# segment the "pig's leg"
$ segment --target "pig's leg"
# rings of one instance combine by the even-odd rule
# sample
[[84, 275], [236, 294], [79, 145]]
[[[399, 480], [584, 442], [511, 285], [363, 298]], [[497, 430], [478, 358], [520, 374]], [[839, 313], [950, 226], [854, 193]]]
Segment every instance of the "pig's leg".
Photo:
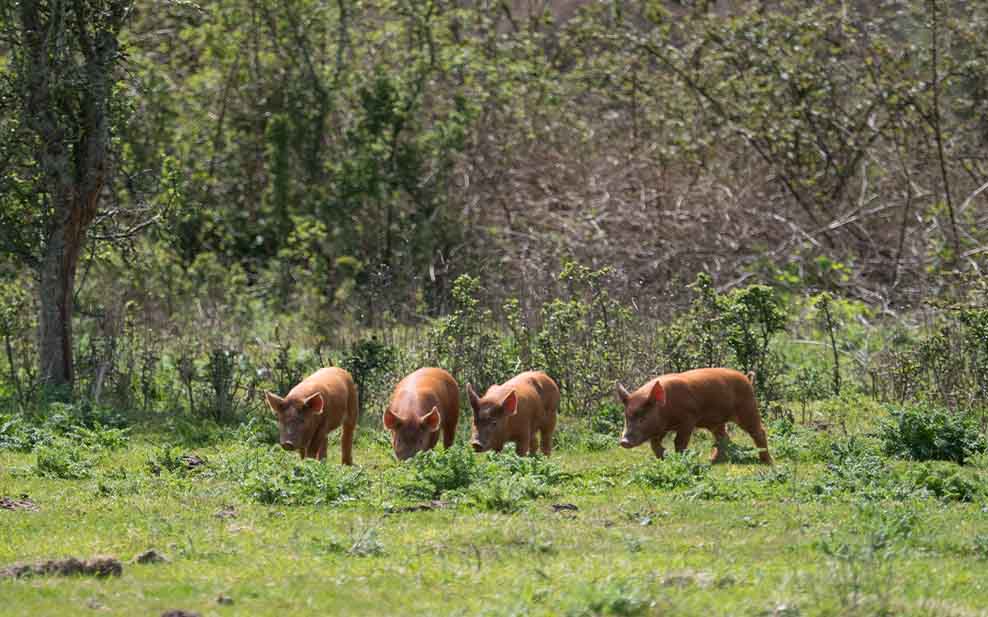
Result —
[[516, 442], [516, 451], [519, 456], [524, 456], [528, 455], [529, 451], [529, 447], [533, 438], [530, 433], [520, 435]]
[[687, 449], [694, 427], [691, 425], [683, 425], [677, 430], [674, 441], [675, 448], [677, 453], [685, 451]]
[[550, 409], [543, 419], [540, 429], [541, 450], [544, 456], [550, 456], [552, 449], [552, 438], [556, 424], [558, 409], [558, 403], [555, 409]]
[[326, 445], [327, 441], [328, 430], [324, 424], [323, 426], [317, 427], [309, 442], [304, 448], [300, 448], [300, 452], [304, 453], [303, 458], [314, 458], [321, 461], [325, 456]]
[[711, 431], [715, 440], [715, 444], [711, 456], [711, 463], [724, 462], [726, 454], [726, 448], [729, 443], [729, 439], [726, 428], [726, 423], [715, 426]]
[[352, 454], [352, 450], [355, 427], [355, 422], [351, 423], [352, 422], [345, 421], [342, 428], [341, 446], [342, 464], [347, 465], [353, 465]]
[[662, 442], [666, 434], [664, 431], [659, 434], [651, 439], [650, 442], [651, 447], [656, 457], [660, 459], [664, 458], [664, 449], [662, 445]]
[[453, 445], [455, 436], [455, 425], [452, 425], [452, 423], [448, 423], [443, 425], [443, 441], [444, 449], [449, 449]]
[[766, 432], [758, 419], [757, 423], [749, 422], [749, 426], [741, 425], [742, 429], [746, 431], [751, 437], [756, 446], [759, 450], [759, 457], [762, 463], [768, 464], [772, 464], [773, 460], [768, 451]]
[[319, 439], [323, 429], [321, 428], [317, 428], [306, 445], [299, 448], [301, 458], [317, 458]]
[[530, 435], [529, 444], [529, 452], [534, 454], [538, 451], [539, 447], [539, 440], [537, 432], [533, 430]]
[[547, 457], [551, 455], [552, 447], [552, 439], [554, 427], [547, 426], [543, 426], [540, 432], [541, 452], [542, 450], [543, 455]]

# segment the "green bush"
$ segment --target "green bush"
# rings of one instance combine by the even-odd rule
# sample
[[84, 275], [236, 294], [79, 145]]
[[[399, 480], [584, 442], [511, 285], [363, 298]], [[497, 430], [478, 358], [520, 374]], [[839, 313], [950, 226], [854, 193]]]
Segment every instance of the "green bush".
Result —
[[669, 368], [676, 372], [711, 366], [735, 366], [744, 372], [755, 371], [755, 386], [760, 398], [767, 400], [778, 398], [782, 385], [776, 381], [782, 359], [772, 353], [771, 345], [776, 335], [784, 330], [788, 318], [782, 300], [771, 287], [756, 284], [736, 289], [724, 294], [718, 292], [709, 273], [699, 273], [694, 282], [689, 285], [693, 298], [689, 309], [675, 317], [670, 324], [662, 329], [662, 356]]
[[258, 503], [273, 505], [337, 505], [357, 498], [369, 484], [363, 470], [327, 463], [311, 459], [298, 460], [294, 454], [272, 448], [267, 450], [249, 450], [227, 461], [227, 475], [240, 478], [240, 489], [245, 496]]
[[865, 494], [878, 497], [885, 494], [886, 483], [890, 474], [886, 462], [882, 459], [876, 446], [870, 442], [858, 437], [852, 437], [848, 439], [835, 442], [831, 445], [829, 459], [826, 465], [826, 474], [812, 486], [814, 492], [819, 495], [832, 495], [838, 493]]
[[553, 461], [540, 455], [520, 457], [513, 450], [506, 450], [500, 453], [489, 454], [486, 462], [481, 469], [484, 477], [508, 476], [533, 478], [548, 485], [558, 485], [571, 477], [566, 473]]
[[51, 443], [57, 436], [47, 427], [33, 425], [22, 415], [17, 413], [8, 415], [0, 414], [0, 449], [24, 452], [31, 452], [37, 445]]
[[590, 418], [590, 429], [594, 432], [609, 436], [620, 435], [623, 429], [624, 421], [624, 410], [622, 405], [615, 401], [607, 401], [600, 405], [597, 410]]
[[435, 449], [419, 453], [407, 462], [411, 470], [411, 478], [403, 483], [401, 488], [406, 495], [427, 498], [438, 498], [445, 492], [466, 488], [480, 476], [481, 470], [478, 460], [468, 446], [462, 442], [442, 451]]
[[467, 493], [467, 502], [486, 510], [491, 510], [503, 513], [512, 513], [520, 510], [526, 501], [539, 498], [551, 494], [548, 484], [534, 476], [498, 475], [471, 486]]
[[767, 431], [770, 450], [775, 458], [805, 462], [826, 461], [830, 460], [832, 437], [827, 433], [796, 424], [787, 418], [780, 418], [767, 423]]
[[124, 428], [113, 428], [105, 427], [97, 423], [91, 429], [84, 426], [75, 426], [67, 433], [67, 437], [80, 443], [93, 450], [116, 450], [126, 445], [129, 439], [128, 434], [130, 429]]
[[[95, 450], [111, 450], [119, 448], [127, 444], [129, 429], [114, 427], [120, 424], [120, 418], [112, 413], [93, 414], [83, 411], [92, 408], [85, 405], [76, 406], [58, 403], [52, 403], [48, 408], [46, 415], [42, 418], [25, 414], [0, 414], [0, 449], [29, 452], [43, 445], [49, 445], [61, 437]], [[104, 424], [103, 420], [112, 421], [112, 425]]]
[[938, 460], [951, 461], [962, 464], [971, 453], [985, 451], [985, 441], [972, 421], [959, 414], [940, 408], [927, 405], [914, 405], [893, 410], [891, 420], [883, 424], [880, 431], [885, 453], [889, 455], [919, 461]]
[[340, 366], [350, 372], [358, 389], [358, 402], [362, 419], [366, 410], [370, 409], [369, 400], [371, 392], [388, 393], [387, 383], [398, 364], [398, 351], [394, 347], [381, 343], [373, 336], [369, 339], [361, 340], [353, 344], [352, 348], [342, 361]]
[[911, 487], [914, 492], [929, 495], [943, 501], [951, 501], [972, 502], [985, 495], [988, 488], [984, 481], [965, 473], [964, 469], [952, 464], [928, 462], [912, 466], [907, 469], [900, 481]]
[[503, 512], [514, 512], [521, 508], [524, 502], [548, 495], [552, 487], [566, 481], [569, 477], [557, 464], [541, 456], [521, 457], [509, 450], [477, 457], [464, 443], [442, 451], [432, 450], [418, 454], [404, 464], [410, 474], [398, 479], [400, 490], [407, 496], [433, 499], [442, 498], [462, 499], [466, 503], [485, 509]]
[[464, 274], [455, 279], [451, 292], [453, 310], [450, 314], [435, 321], [428, 334], [431, 352], [428, 362], [435, 366], [446, 367], [462, 384], [471, 383], [481, 392], [489, 385], [502, 382], [518, 371], [520, 364], [519, 359], [513, 355], [511, 342], [500, 336], [494, 321], [492, 311], [482, 309], [480, 305], [481, 283], [478, 278]]
[[36, 462], [34, 468], [35, 474], [41, 477], [68, 479], [86, 479], [91, 477], [96, 460], [93, 451], [79, 443], [64, 438], [39, 446], [36, 450]]
[[667, 454], [664, 459], [656, 459], [638, 466], [632, 473], [630, 482], [640, 486], [667, 490], [692, 487], [707, 477], [711, 467], [709, 463], [701, 460], [699, 454], [694, 451], [688, 450], [682, 453]]

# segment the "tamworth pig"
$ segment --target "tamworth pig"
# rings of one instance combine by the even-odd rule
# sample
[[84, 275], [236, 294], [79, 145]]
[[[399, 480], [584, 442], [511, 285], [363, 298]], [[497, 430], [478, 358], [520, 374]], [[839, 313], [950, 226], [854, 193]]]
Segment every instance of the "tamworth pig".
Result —
[[383, 417], [384, 427], [391, 432], [394, 452], [397, 459], [404, 460], [413, 456], [418, 452], [433, 449], [437, 443], [440, 427], [442, 431], [444, 447], [449, 448], [453, 443], [459, 415], [459, 390], [455, 379], [445, 370], [437, 368], [421, 368], [402, 379], [395, 388]]
[[552, 448], [552, 436], [556, 423], [560, 394], [557, 384], [546, 373], [534, 371], [520, 374], [501, 385], [492, 385], [482, 398], [478, 396], [469, 383], [467, 389], [474, 416], [471, 445], [477, 453], [489, 450], [501, 451], [506, 442], [515, 442], [518, 455], [523, 456], [537, 450], [536, 432], [540, 433], [542, 454], [549, 456]]
[[717, 444], [712, 452], [712, 461], [723, 461], [723, 450], [728, 441], [726, 422], [733, 421], [749, 434], [758, 448], [761, 461], [768, 464], [773, 463], [767, 449], [766, 435], [758, 412], [751, 380], [739, 371], [722, 368], [706, 368], [664, 375], [650, 381], [631, 394], [619, 382], [616, 387], [618, 397], [625, 407], [625, 429], [620, 441], [622, 447], [631, 448], [649, 441], [656, 456], [660, 458], [664, 455], [662, 441], [667, 432], [675, 432], [675, 449], [680, 452], [686, 449], [694, 429], [703, 428], [712, 431]]
[[302, 458], [310, 457], [322, 460], [326, 455], [328, 433], [342, 425], [342, 464], [352, 465], [352, 444], [358, 417], [357, 391], [351, 375], [345, 370], [333, 367], [320, 369], [298, 384], [283, 398], [269, 392], [265, 393], [267, 402], [278, 418], [281, 446], [287, 450], [297, 450]]

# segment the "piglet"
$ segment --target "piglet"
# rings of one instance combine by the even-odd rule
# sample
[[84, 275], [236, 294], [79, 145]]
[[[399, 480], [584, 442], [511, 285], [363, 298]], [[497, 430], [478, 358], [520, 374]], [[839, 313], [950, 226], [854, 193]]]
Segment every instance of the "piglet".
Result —
[[767, 448], [766, 434], [757, 408], [751, 377], [728, 368], [703, 368], [680, 373], [668, 374], [655, 378], [630, 394], [619, 382], [616, 386], [617, 396], [624, 406], [625, 426], [619, 445], [631, 449], [649, 440], [656, 457], [663, 458], [662, 440], [668, 432], [676, 432], [674, 443], [677, 452], [685, 451], [695, 428], [707, 429], [713, 434], [717, 444], [712, 453], [712, 461], [723, 461], [725, 447], [728, 442], [726, 422], [735, 422], [750, 435], [758, 448], [760, 460], [768, 465], [773, 462]]
[[301, 458], [316, 458], [321, 461], [325, 458], [329, 433], [342, 425], [341, 447], [343, 464], [352, 465], [352, 444], [358, 417], [358, 406], [357, 391], [351, 375], [345, 370], [333, 367], [320, 369], [299, 383], [283, 398], [265, 391], [266, 402], [278, 418], [281, 445], [284, 449], [298, 451]]
[[457, 381], [446, 371], [439, 368], [421, 368], [408, 375], [398, 383], [393, 392], [388, 406], [383, 415], [383, 425], [392, 435], [392, 442], [395, 455], [398, 460], [406, 460], [419, 452], [433, 449], [437, 443], [440, 429], [442, 430], [444, 448], [449, 448], [453, 443], [459, 415], [459, 391]]
[[544, 372], [531, 371], [519, 374], [503, 384], [491, 386], [481, 398], [468, 383], [467, 389], [474, 419], [471, 445], [477, 453], [489, 450], [501, 451], [507, 442], [515, 442], [517, 454], [522, 456], [537, 451], [539, 445], [538, 434], [542, 452], [546, 457], [551, 454], [553, 432], [555, 428], [561, 393], [556, 383]]

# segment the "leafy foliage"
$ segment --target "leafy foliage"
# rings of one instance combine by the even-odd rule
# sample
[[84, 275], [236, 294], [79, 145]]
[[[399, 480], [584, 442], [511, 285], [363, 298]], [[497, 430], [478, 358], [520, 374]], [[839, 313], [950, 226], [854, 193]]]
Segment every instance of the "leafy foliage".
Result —
[[668, 490], [691, 487], [706, 478], [710, 471], [711, 467], [709, 463], [702, 461], [696, 452], [689, 450], [682, 453], [669, 453], [662, 459], [658, 459], [641, 465], [632, 473], [630, 482], [643, 487], [662, 489]]
[[41, 446], [36, 451], [36, 460], [34, 468], [36, 475], [43, 477], [75, 480], [88, 478], [92, 476], [96, 460], [95, 454], [91, 449], [73, 441], [65, 439], [60, 439]]
[[481, 474], [480, 463], [466, 444], [462, 443], [441, 451], [435, 449], [417, 454], [411, 462], [413, 472], [411, 480], [403, 487], [407, 494], [436, 499], [446, 492], [462, 489], [473, 483]]
[[886, 454], [919, 461], [936, 460], [943, 460], [963, 463], [970, 454], [985, 450], [984, 437], [969, 419], [960, 414], [929, 405], [914, 405], [893, 410], [889, 421], [883, 424], [880, 434]]
[[367, 478], [364, 471], [350, 467], [326, 464], [314, 459], [299, 460], [296, 455], [272, 448], [264, 450], [248, 449], [242, 450], [227, 460], [225, 474], [239, 480], [241, 492], [249, 499], [263, 504], [336, 506], [356, 498], [367, 488]]

